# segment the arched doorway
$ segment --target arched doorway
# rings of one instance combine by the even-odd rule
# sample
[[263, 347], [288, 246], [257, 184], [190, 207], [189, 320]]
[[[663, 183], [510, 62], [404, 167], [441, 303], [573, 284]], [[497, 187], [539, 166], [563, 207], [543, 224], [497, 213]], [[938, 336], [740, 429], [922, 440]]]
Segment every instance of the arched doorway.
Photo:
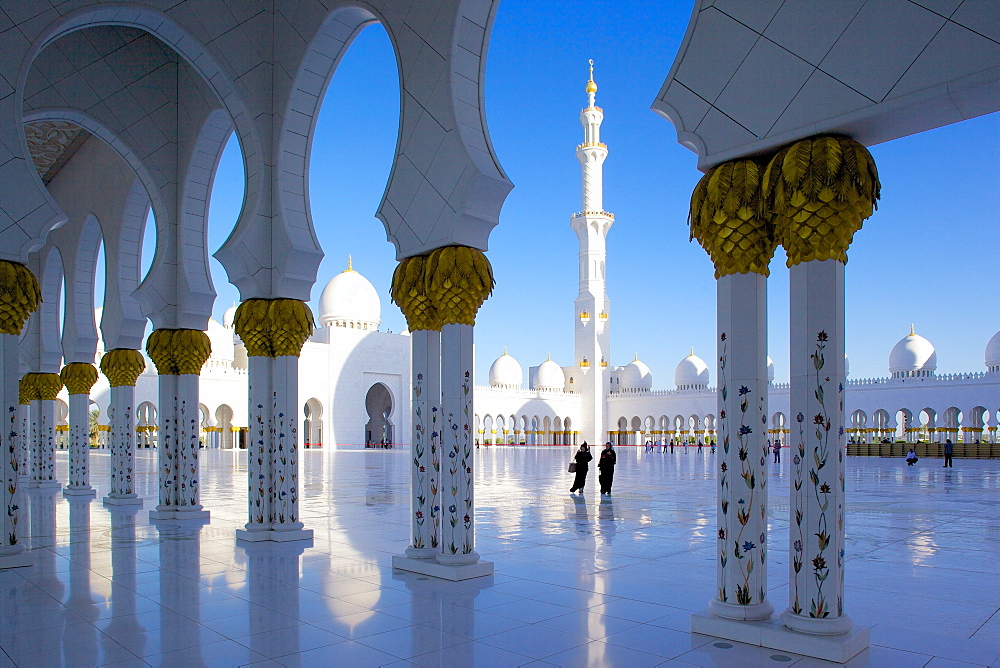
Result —
[[311, 398], [305, 403], [304, 408], [303, 438], [304, 448], [317, 448], [322, 447], [323, 443], [323, 420], [322, 422], [323, 411], [321, 403], [315, 398]]
[[387, 386], [382, 383], [375, 383], [367, 392], [365, 404], [369, 419], [365, 428], [365, 439], [366, 447], [391, 447], [393, 440], [393, 427], [390, 417], [392, 413], [393, 403], [391, 394]]
[[220, 439], [220, 447], [224, 449], [234, 449], [234, 434], [232, 428], [232, 422], [234, 414], [232, 408], [225, 404], [217, 407], [216, 414], [217, 428], [219, 429]]

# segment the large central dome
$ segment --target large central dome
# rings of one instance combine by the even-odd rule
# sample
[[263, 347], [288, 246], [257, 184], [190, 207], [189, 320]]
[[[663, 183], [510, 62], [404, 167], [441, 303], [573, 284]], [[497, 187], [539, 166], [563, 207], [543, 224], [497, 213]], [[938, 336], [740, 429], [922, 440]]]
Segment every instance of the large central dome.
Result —
[[381, 305], [379, 296], [373, 285], [359, 273], [353, 270], [352, 263], [349, 258], [348, 269], [335, 276], [325, 287], [319, 300], [319, 326], [333, 326], [367, 330], [377, 330], [381, 320]]

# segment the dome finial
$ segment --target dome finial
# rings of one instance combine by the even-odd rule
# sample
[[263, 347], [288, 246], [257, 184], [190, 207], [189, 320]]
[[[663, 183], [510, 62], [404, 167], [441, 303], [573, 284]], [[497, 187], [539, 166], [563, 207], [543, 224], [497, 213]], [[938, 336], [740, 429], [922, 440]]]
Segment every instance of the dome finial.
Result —
[[508, 355], [507, 348], [505, 345], [504, 348], [503, 355], [506, 356]]
[[692, 345], [690, 348], [689, 356], [694, 356], [694, 349]]
[[348, 259], [348, 263], [346, 271], [350, 272], [354, 271], [353, 268], [352, 256], [353, 255], [349, 254]]
[[637, 352], [635, 353], [634, 354], [634, 360], [632, 361], [639, 361], [639, 360]]
[[597, 91], [597, 85], [594, 81], [593, 76], [593, 66], [594, 62], [591, 58], [589, 61], [589, 79], [586, 88], [586, 92], [588, 93], [590, 100], [590, 106], [594, 106], [594, 96]]
[[913, 323], [911, 323], [910, 331], [909, 336], [915, 336], [915, 328]]
[[547, 361], [551, 361], [551, 354], [549, 353], [547, 353]]

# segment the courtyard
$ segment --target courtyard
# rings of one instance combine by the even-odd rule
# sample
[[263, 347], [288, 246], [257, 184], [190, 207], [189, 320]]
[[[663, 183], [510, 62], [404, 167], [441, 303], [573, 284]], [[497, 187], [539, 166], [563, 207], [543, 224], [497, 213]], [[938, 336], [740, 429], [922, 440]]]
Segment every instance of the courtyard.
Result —
[[[68, 500], [59, 493], [22, 493], [21, 528], [35, 566], [0, 571], [0, 667], [73, 665], [478, 666], [832, 665], [821, 661], [689, 633], [690, 614], [705, 609], [716, 588], [715, 454], [643, 452], [641, 448], [620, 448], [613, 497], [600, 497], [594, 468], [583, 496], [570, 495], [569, 447], [493, 447], [476, 451], [477, 551], [495, 564], [495, 576], [454, 583], [390, 569], [390, 557], [406, 548], [409, 528], [409, 471], [407, 450], [303, 451], [301, 459], [301, 516], [315, 534], [312, 544], [237, 545], [234, 532], [246, 522], [247, 451], [202, 450], [202, 504], [213, 513], [208, 525], [149, 524], [148, 511], [156, 505], [156, 451], [139, 450], [136, 460], [136, 491], [145, 499], [142, 509], [108, 509], [100, 501], [107, 491], [109, 458], [103, 450], [90, 453], [97, 500]], [[848, 664], [860, 666], [934, 666], [993, 665], [1000, 662], [1000, 460], [957, 460], [954, 470], [929, 457], [909, 468], [899, 459], [849, 457], [846, 464], [847, 534], [845, 612], [859, 625], [871, 627], [871, 647]], [[779, 612], [787, 606], [788, 462], [770, 464], [769, 598]], [[58, 479], [66, 480], [66, 451], [57, 452]]]

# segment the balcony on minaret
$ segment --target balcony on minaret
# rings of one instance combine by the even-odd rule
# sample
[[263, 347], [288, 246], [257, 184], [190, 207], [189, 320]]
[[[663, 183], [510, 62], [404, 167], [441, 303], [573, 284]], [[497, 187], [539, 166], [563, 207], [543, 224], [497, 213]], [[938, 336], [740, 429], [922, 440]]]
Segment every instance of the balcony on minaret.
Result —
[[608, 313], [602, 311], [599, 315], [599, 317], [602, 321], [606, 321], [609, 317]]
[[601, 210], [602, 211], [584, 211], [572, 214], [571, 220], [576, 220], [580, 218], [584, 218], [590, 216], [600, 216], [605, 217], [613, 221], [615, 217], [613, 213]]
[[590, 313], [586, 310], [581, 312], [579, 317], [580, 317], [581, 322], [585, 324], [589, 322], [591, 318], [590, 317]]
[[582, 368], [589, 368], [590, 364], [587, 358], [585, 356], [582, 361], [578, 365]]
[[607, 145], [602, 142], [585, 142], [577, 145], [576, 150], [578, 151], [583, 149], [592, 148], [601, 148], [607, 150]]

